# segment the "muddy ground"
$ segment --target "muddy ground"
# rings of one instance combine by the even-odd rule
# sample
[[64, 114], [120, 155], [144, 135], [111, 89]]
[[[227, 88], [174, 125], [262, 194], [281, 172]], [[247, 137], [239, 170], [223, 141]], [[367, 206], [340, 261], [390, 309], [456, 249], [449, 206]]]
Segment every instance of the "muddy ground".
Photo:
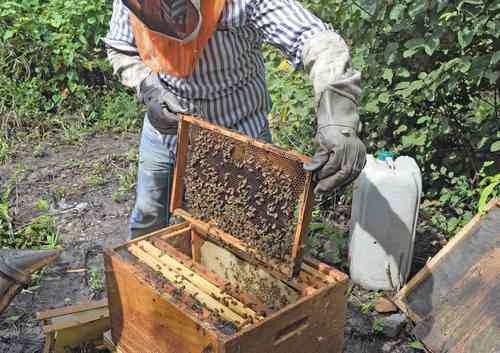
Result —
[[[42, 353], [44, 340], [40, 324], [34, 318], [36, 312], [102, 298], [105, 294], [101, 255], [103, 248], [123, 242], [126, 238], [128, 213], [133, 203], [134, 173], [136, 161], [138, 134], [104, 135], [90, 135], [75, 143], [68, 144], [57, 134], [48, 137], [35, 147], [29, 143], [18, 145], [15, 158], [0, 168], [0, 184], [3, 190], [8, 185], [14, 186], [11, 196], [11, 211], [17, 226], [22, 226], [38, 215], [49, 214], [55, 218], [61, 236], [60, 243], [63, 250], [62, 255], [56, 263], [45, 270], [35, 285], [19, 294], [0, 319], [0, 353]], [[409, 325], [394, 339], [373, 331], [375, 315], [371, 309], [374, 294], [354, 289], [349, 302], [349, 315], [346, 327], [345, 353], [377, 353], [381, 352], [408, 353], [418, 351], [409, 347], [412, 338], [407, 333], [410, 329]], [[427, 256], [429, 248], [419, 255], [417, 248], [417, 262]], [[40, 200], [44, 200], [49, 205], [48, 209], [40, 210]]]

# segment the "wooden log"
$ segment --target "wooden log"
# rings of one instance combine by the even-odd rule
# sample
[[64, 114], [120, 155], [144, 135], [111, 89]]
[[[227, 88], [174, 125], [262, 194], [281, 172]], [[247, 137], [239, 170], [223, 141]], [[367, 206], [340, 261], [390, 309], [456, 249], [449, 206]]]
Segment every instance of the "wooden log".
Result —
[[219, 314], [224, 319], [234, 323], [237, 327], [241, 327], [248, 323], [246, 320], [236, 313], [210, 296], [200, 290], [190, 282], [182, 277], [171, 268], [156, 259], [136, 245], [129, 245], [128, 249], [131, 253], [151, 268], [159, 272], [169, 281], [185, 291], [186, 292], [215, 313]]

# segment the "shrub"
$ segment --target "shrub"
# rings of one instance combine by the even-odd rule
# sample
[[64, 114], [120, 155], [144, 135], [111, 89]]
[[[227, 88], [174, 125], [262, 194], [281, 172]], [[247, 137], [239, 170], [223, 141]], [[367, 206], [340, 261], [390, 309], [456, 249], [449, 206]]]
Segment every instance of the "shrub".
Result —
[[[498, 127], [498, 111], [500, 52], [495, 45], [500, 40], [500, 4], [496, 1], [469, 0], [459, 1], [369, 1], [308, 0], [303, 3], [325, 20], [332, 23], [346, 39], [352, 41], [354, 63], [363, 73], [362, 119], [364, 123], [364, 139], [371, 154], [385, 148], [414, 157], [422, 169], [424, 180], [425, 200], [423, 204], [432, 223], [449, 235], [467, 221], [476, 210], [481, 178], [495, 174], [499, 169], [500, 131]], [[305, 85], [303, 74], [277, 69], [279, 62], [270, 54], [269, 74], [274, 98], [273, 125], [279, 127], [277, 137], [282, 145], [297, 146], [303, 150], [310, 150], [311, 138], [295, 133], [299, 125], [312, 126], [310, 95], [306, 93], [307, 103], [303, 102], [302, 96]]]

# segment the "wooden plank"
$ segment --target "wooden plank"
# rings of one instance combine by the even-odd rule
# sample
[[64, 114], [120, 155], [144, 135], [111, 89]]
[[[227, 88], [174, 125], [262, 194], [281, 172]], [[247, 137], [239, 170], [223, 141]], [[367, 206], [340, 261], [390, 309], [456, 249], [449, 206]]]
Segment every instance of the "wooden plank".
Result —
[[193, 297], [208, 308], [217, 313], [226, 320], [234, 323], [238, 327], [242, 327], [248, 322], [226, 306], [197, 288], [197, 287], [187, 280], [177, 274], [173, 269], [154, 258], [152, 256], [135, 245], [129, 245], [129, 252], [135, 256], [154, 270], [159, 272], [169, 281], [174, 284]]
[[326, 283], [333, 283], [337, 282], [336, 280], [328, 275], [321, 272], [315, 269], [311, 266], [303, 262], [302, 267], [302, 271], [303, 269], [306, 273], [310, 274], [315, 277], [320, 279]]
[[[439, 266], [440, 262], [447, 257], [450, 252], [454, 249], [467, 237], [468, 237], [473, 230], [479, 223], [481, 219], [481, 214], [476, 214], [469, 223], [464, 226], [420, 271], [398, 292], [394, 299], [395, 304], [414, 321], [422, 320], [422, 318], [417, 314], [411, 310], [411, 308], [406, 305], [405, 298], [419, 285], [429, 277], [432, 276], [432, 272], [433, 268]], [[500, 199], [497, 198], [490, 201], [486, 209], [487, 212], [500, 205]]]
[[203, 238], [200, 237], [194, 229], [191, 232], [191, 236], [192, 258], [195, 263], [200, 263], [201, 255], [201, 248], [204, 242]]
[[175, 259], [154, 246], [154, 245], [147, 241], [141, 241], [138, 245], [142, 247], [145, 251], [154, 257], [154, 259], [160, 262], [176, 273], [196, 286], [196, 287], [223, 304], [246, 320], [248, 318], [255, 320], [262, 320], [262, 317], [258, 316], [255, 312], [242, 303], [237, 299], [227, 294], [220, 288], [190, 269], [186, 267]]
[[78, 313], [95, 309], [103, 308], [108, 306], [108, 299], [102, 299], [102, 300], [81, 304], [54, 309], [48, 310], [41, 312], [36, 313], [36, 320], [44, 320], [59, 316]]
[[51, 318], [51, 323], [42, 327], [45, 334], [49, 333], [59, 331], [70, 328], [78, 327], [104, 319], [109, 321], [109, 311], [107, 306], [83, 312], [79, 312], [74, 314], [69, 314], [55, 318]]
[[173, 225], [156, 231], [134, 239], [128, 241], [122, 245], [114, 249], [116, 251], [123, 249], [125, 249], [128, 245], [137, 243], [145, 239], [152, 237], [156, 237], [164, 239], [167, 239], [172, 236], [173, 237], [180, 235], [189, 230], [191, 226], [189, 222], [184, 222], [182, 223]]
[[187, 164], [189, 137], [189, 125], [185, 116], [181, 116], [178, 130], [176, 152], [176, 160], [174, 172], [172, 192], [170, 209], [171, 209], [172, 214], [174, 210], [182, 207], [182, 201], [184, 193], [184, 176]]
[[316, 270], [325, 274], [338, 281], [344, 281], [348, 279], [349, 277], [344, 273], [335, 268], [328, 265], [317, 260], [317, 259], [310, 257], [305, 257], [303, 262]]
[[500, 210], [498, 200], [494, 200], [489, 204], [487, 214], [482, 217], [478, 215], [468, 224], [425, 266], [397, 296], [396, 304], [408, 312], [416, 323], [415, 334], [432, 351], [436, 353], [444, 351], [451, 353], [486, 353], [500, 351], [500, 275]]
[[312, 207], [314, 200], [314, 194], [312, 184], [312, 173], [307, 173], [305, 182], [304, 187], [304, 191], [302, 195], [301, 206], [297, 223], [297, 227], [292, 250], [292, 258], [296, 259], [294, 266], [292, 270], [293, 274], [297, 274], [300, 270], [301, 263], [302, 261], [303, 245], [306, 241], [306, 237], [308, 232], [308, 228], [312, 215], [310, 211]]
[[56, 309], [50, 310], [37, 314], [37, 319], [41, 320], [44, 324], [42, 328], [46, 336], [46, 340], [44, 352], [51, 353], [63, 353], [67, 352], [69, 348], [75, 348], [85, 343], [96, 342], [101, 338], [103, 331], [111, 329], [107, 299], [101, 301], [77, 305]]
[[229, 339], [225, 341], [225, 353], [259, 353], [263, 352], [282, 353], [302, 353], [306, 352], [323, 353], [341, 353], [343, 348], [344, 326], [347, 304], [346, 292], [350, 282], [346, 280], [328, 286], [311, 296], [304, 298], [276, 313], [266, 320], [258, 323], [250, 329], [245, 329]]
[[219, 348], [219, 342], [208, 321], [197, 317], [195, 312], [191, 310], [180, 299], [169, 294], [168, 284], [158, 286], [146, 271], [139, 271], [137, 265], [129, 264], [111, 250], [106, 250], [105, 259], [108, 293], [112, 327], [112, 341], [125, 353], [134, 353], [143, 352], [146, 346], [149, 352], [162, 353], [178, 353], [209, 352], [211, 348], [216, 353]]

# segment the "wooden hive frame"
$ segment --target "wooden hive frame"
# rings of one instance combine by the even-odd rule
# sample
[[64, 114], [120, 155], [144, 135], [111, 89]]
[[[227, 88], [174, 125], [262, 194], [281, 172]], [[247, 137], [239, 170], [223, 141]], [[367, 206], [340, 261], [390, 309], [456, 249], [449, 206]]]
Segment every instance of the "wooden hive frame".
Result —
[[[105, 254], [106, 272], [111, 316], [112, 340], [122, 353], [215, 353], [219, 352], [230, 353], [304, 353], [302, 346], [311, 347], [317, 353], [340, 353], [343, 345], [343, 329], [347, 300], [346, 296], [350, 283], [346, 275], [324, 264], [306, 258], [297, 278], [282, 283], [298, 293], [298, 300], [277, 310], [271, 310], [252, 294], [239, 290], [201, 263], [205, 243], [211, 243], [211, 237], [202, 237], [190, 223], [186, 222], [129, 242], [115, 249], [107, 249]], [[220, 318], [235, 325], [234, 329], [217, 328], [215, 319], [210, 315], [217, 311]], [[160, 283], [159, 278], [168, 279], [165, 283]]]
[[310, 161], [310, 158], [292, 151], [284, 150], [270, 144], [262, 142], [191, 116], [182, 116], [178, 132], [176, 161], [172, 194], [172, 201], [170, 207], [173, 214], [191, 222], [205, 236], [217, 242], [226, 244], [248, 261], [268, 268], [275, 269], [290, 278], [299, 273], [303, 254], [303, 247], [307, 234], [307, 228], [311, 218], [311, 208], [314, 197], [311, 173], [305, 173], [305, 179], [302, 193], [298, 202], [299, 207], [297, 221], [297, 225], [293, 241], [293, 246], [291, 252], [291, 265], [282, 263], [262, 254], [257, 250], [236, 237], [223, 231], [211, 223], [204, 223], [197, 219], [183, 208], [184, 188], [184, 178], [188, 162], [189, 146], [189, 132], [191, 126], [200, 127], [248, 146], [252, 146], [275, 159], [275, 162], [284, 161], [303, 164]]

